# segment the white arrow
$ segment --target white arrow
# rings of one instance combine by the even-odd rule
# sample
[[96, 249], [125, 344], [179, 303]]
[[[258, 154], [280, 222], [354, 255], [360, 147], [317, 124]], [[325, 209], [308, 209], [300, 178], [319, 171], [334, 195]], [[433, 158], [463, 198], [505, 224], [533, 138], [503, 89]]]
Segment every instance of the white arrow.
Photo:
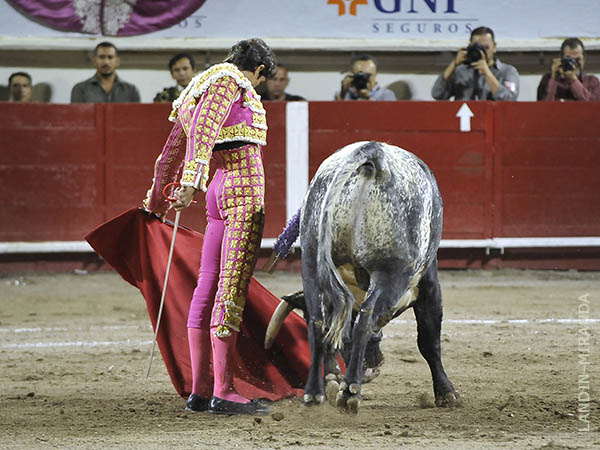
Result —
[[471, 131], [471, 118], [475, 116], [469, 107], [468, 107], [467, 103], [463, 103], [456, 115], [456, 117], [460, 117], [460, 132], [467, 132]]

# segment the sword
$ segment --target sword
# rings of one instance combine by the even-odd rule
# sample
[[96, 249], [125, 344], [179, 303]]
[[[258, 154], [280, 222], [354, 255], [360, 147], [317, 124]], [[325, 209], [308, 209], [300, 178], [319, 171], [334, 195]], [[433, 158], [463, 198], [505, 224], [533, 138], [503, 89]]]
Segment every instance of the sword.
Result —
[[[175, 241], [180, 219], [181, 211], [177, 211], [175, 218], [171, 243], [168, 259], [165, 276], [161, 298], [158, 316], [156, 324], [152, 348], [146, 376], [147, 379], [150, 375], [156, 344], [165, 299], [171, 263], [174, 251]], [[176, 182], [165, 185], [163, 192], [163, 196], [171, 202], [177, 200], [173, 197], [169, 197], [166, 191], [169, 186], [179, 186], [180, 184]]]

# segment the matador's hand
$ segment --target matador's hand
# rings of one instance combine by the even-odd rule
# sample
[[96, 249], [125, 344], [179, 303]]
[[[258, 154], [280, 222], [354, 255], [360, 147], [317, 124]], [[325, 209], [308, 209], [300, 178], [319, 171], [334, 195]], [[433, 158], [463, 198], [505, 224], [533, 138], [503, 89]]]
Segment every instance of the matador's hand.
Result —
[[197, 191], [193, 187], [189, 186], [181, 186], [174, 192], [174, 196], [176, 200], [172, 203], [172, 207], [177, 211], [183, 210], [188, 207], [193, 202], [194, 196]]

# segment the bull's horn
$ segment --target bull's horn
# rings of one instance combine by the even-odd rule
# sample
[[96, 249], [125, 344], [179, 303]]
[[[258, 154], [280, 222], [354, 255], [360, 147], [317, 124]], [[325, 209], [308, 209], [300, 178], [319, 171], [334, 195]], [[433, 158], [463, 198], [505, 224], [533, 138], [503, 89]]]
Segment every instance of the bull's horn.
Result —
[[275, 310], [272, 316], [266, 331], [264, 345], [265, 349], [269, 349], [272, 345], [276, 338], [282, 326], [285, 319], [294, 308], [294, 307], [284, 300], [282, 300]]

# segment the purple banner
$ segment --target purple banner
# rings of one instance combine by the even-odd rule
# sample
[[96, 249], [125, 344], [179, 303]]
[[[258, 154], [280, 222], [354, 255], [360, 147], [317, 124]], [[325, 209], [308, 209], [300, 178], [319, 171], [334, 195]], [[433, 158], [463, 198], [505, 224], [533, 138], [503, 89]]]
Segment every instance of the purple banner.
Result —
[[170, 27], [180, 22], [192, 14], [204, 4], [205, 0], [6, 0], [17, 10], [30, 19], [45, 26], [61, 30], [90, 34], [94, 34], [110, 36], [131, 36], [149, 33]]

